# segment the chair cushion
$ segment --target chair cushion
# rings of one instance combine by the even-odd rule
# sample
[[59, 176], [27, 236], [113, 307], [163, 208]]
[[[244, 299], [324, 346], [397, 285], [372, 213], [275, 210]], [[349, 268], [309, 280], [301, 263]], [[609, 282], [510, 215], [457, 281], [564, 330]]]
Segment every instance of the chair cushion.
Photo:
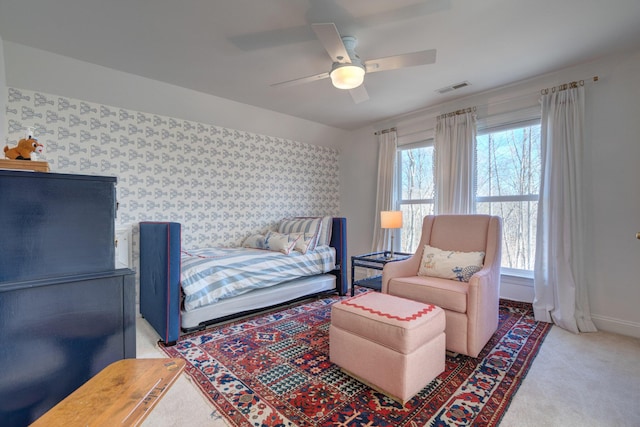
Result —
[[433, 304], [447, 310], [462, 313], [467, 313], [467, 297], [469, 286], [468, 282], [463, 282], [427, 276], [409, 276], [411, 277], [392, 278], [388, 284], [388, 294], [397, 296], [428, 304]]

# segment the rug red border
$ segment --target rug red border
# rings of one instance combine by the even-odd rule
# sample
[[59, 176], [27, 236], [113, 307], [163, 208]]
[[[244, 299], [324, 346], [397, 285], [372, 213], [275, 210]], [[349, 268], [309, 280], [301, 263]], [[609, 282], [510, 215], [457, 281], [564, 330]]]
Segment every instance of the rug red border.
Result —
[[[339, 371], [328, 359], [328, 327], [331, 304], [344, 299], [336, 296], [232, 322], [182, 336], [174, 347], [160, 347], [169, 357], [183, 357], [187, 362], [186, 373], [215, 407], [232, 425], [245, 427], [258, 422], [265, 426], [296, 425], [320, 426], [338, 423], [355, 426], [370, 422], [380, 426], [449, 425], [497, 426], [527, 374], [552, 324], [534, 322], [531, 304], [500, 300], [500, 323], [497, 331], [477, 359], [461, 355], [447, 354], [445, 372], [403, 406], [346, 376], [340, 377]], [[278, 383], [278, 374], [287, 378], [286, 385]], [[278, 340], [287, 344], [278, 346]]]

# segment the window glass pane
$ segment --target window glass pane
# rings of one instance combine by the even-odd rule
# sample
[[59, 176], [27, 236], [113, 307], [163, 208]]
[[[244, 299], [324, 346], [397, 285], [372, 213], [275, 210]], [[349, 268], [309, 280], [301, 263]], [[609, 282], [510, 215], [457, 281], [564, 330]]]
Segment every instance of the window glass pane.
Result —
[[503, 220], [502, 258], [501, 267], [525, 270], [533, 270], [534, 266], [536, 225], [538, 201], [512, 201], [510, 202], [481, 202], [476, 204], [477, 213], [482, 214], [499, 215]]
[[423, 218], [427, 215], [434, 215], [434, 203], [414, 203], [412, 204], [401, 204], [400, 208], [403, 213], [403, 226], [401, 232], [401, 252], [412, 253], [416, 252], [421, 235]]
[[540, 173], [540, 125], [533, 125], [520, 128], [486, 133], [477, 137], [477, 196], [537, 195], [539, 191]]
[[401, 198], [403, 201], [408, 200], [417, 200], [432, 199], [434, 195], [433, 168], [433, 146], [399, 150], [399, 158], [401, 166]]

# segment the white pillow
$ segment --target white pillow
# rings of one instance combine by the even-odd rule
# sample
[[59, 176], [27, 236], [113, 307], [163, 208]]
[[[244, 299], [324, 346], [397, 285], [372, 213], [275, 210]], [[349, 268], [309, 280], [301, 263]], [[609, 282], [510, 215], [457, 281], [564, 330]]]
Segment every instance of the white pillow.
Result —
[[312, 243], [309, 245], [308, 250], [315, 250], [320, 229], [321, 223], [321, 218], [293, 218], [282, 220], [277, 231], [280, 233], [286, 234], [293, 233], [309, 233], [313, 235]]
[[311, 233], [291, 233], [290, 236], [294, 237], [298, 237], [294, 249], [295, 250], [303, 254], [306, 254], [310, 247], [313, 243], [313, 240], [315, 236]]
[[265, 249], [273, 251], [278, 251], [283, 253], [287, 255], [293, 250], [297, 242], [300, 238], [300, 236], [292, 236], [292, 235], [269, 231], [265, 236]]
[[262, 249], [266, 249], [265, 244], [265, 236], [261, 234], [254, 234], [249, 236], [243, 241], [242, 246], [242, 247], [249, 248]]
[[425, 245], [418, 275], [436, 277], [467, 282], [469, 281], [472, 275], [482, 269], [485, 253], [481, 251], [479, 252], [469, 252], [447, 251]]
[[329, 246], [331, 241], [332, 233], [332, 224], [333, 216], [324, 216], [321, 220], [321, 229], [318, 237], [318, 241], [317, 245]]
[[333, 216], [324, 216], [322, 217], [297, 217], [294, 219], [307, 219], [305, 220], [314, 219], [320, 219], [320, 225], [317, 238], [316, 246], [329, 246], [331, 240], [332, 234], [332, 230]]

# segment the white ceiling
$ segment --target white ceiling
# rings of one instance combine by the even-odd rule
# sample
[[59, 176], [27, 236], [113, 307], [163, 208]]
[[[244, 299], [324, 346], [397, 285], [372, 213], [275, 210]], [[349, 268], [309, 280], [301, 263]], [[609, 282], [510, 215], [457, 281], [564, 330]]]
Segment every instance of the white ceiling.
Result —
[[[0, 0], [0, 35], [3, 39], [111, 68], [340, 128], [353, 129], [391, 117], [596, 59], [611, 53], [640, 48], [640, 0], [333, 0]], [[354, 104], [348, 92], [333, 88], [328, 79], [297, 86], [273, 88], [270, 84], [329, 71], [332, 62], [308, 24], [316, 22], [334, 22], [342, 35], [356, 36], [359, 40], [357, 51], [363, 60], [435, 48], [438, 56], [435, 64], [369, 74], [364, 78], [370, 98], [366, 103]], [[435, 90], [467, 80], [472, 86], [442, 95]]]

